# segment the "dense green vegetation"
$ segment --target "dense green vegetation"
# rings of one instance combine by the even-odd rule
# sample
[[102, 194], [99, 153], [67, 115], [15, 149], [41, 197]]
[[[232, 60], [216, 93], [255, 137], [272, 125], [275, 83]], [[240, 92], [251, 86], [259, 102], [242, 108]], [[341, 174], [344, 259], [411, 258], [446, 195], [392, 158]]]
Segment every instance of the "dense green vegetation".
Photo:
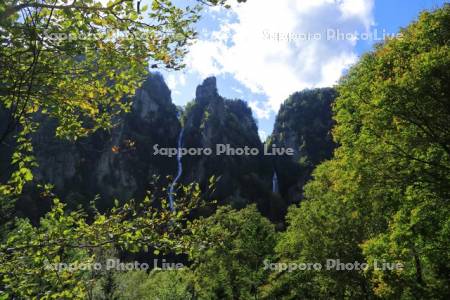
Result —
[[228, 207], [219, 208], [214, 215], [206, 219], [201, 219], [196, 222], [197, 228], [193, 233], [199, 246], [193, 247], [189, 257], [193, 262], [192, 267], [196, 276], [200, 299], [247, 299], [254, 298], [258, 293], [258, 289], [267, 279], [269, 271], [263, 269], [263, 260], [272, 257], [276, 239], [274, 227], [270, 222], [259, 214], [255, 205], [251, 205], [239, 211], [232, 210]]
[[[362, 58], [341, 81], [338, 87], [339, 96], [334, 106], [336, 125], [333, 131], [334, 138], [339, 145], [332, 160], [322, 164], [313, 172], [314, 179], [305, 188], [306, 200], [297, 207], [292, 207], [288, 214], [288, 228], [277, 247], [277, 252], [283, 260], [324, 263], [327, 258], [338, 258], [344, 262], [368, 262], [369, 268], [365, 271], [340, 272], [320, 271], [286, 273], [272, 282], [273, 294], [287, 299], [308, 298], [355, 298], [446, 299], [450, 294], [449, 285], [450, 209], [449, 205], [450, 179], [449, 143], [450, 139], [450, 92], [449, 87], [450, 71], [450, 5], [432, 13], [424, 12], [417, 21], [402, 31], [404, 38], [390, 40]], [[404, 270], [374, 270], [375, 260], [402, 263]]]
[[[272, 142], [302, 145], [296, 164], [308, 174], [315, 166], [311, 180], [305, 185], [302, 201], [290, 207], [286, 217], [287, 229], [280, 231], [252, 205], [211, 207], [198, 184], [187, 184], [178, 189], [176, 211], [169, 211], [164, 191], [151, 191], [142, 200], [114, 201], [114, 208], [99, 211], [93, 201], [88, 210], [69, 208], [63, 199], [59, 200], [50, 186], [43, 186], [40, 193], [54, 200], [50, 211], [36, 224], [15, 214], [14, 199], [19, 196], [25, 183], [34, 179], [30, 168], [34, 165], [31, 138], [40, 119], [33, 114], [48, 114], [58, 120], [58, 134], [72, 139], [103, 127], [109, 128], [117, 104], [122, 109], [123, 96], [134, 90], [141, 75], [139, 62], [148, 61], [148, 45], [138, 44], [114, 54], [92, 51], [76, 60], [77, 49], [67, 49], [69, 55], [58, 63], [47, 58], [37, 64], [36, 57], [8, 61], [17, 73], [2, 70], [0, 100], [17, 127], [12, 131], [16, 146], [12, 158], [16, 170], [8, 180], [0, 185], [0, 299], [446, 299], [450, 298], [450, 22], [450, 4], [434, 11], [421, 13], [419, 19], [402, 31], [403, 38], [390, 39], [362, 57], [334, 89], [307, 91], [293, 95], [282, 108]], [[246, 118], [250, 109], [242, 102], [227, 102], [214, 94], [220, 105], [212, 106], [205, 98], [191, 105], [186, 114], [195, 116], [183, 124], [203, 133], [223, 125], [236, 130], [228, 139], [239, 133], [244, 120], [252, 129], [256, 124]], [[137, 59], [131, 74], [120, 74], [132, 87], [122, 86], [119, 80], [106, 84], [108, 76], [80, 77], [72, 82], [69, 75], [57, 82], [41, 73], [38, 86], [29, 81], [23, 86], [14, 85], [15, 76], [28, 75], [23, 61], [39, 70], [63, 70], [90, 62], [89, 67], [112, 55], [117, 55], [116, 66], [102, 65], [100, 71], [121, 70], [121, 64], [130, 63], [123, 53]], [[184, 263], [184, 268], [175, 270], [131, 270], [115, 272], [80, 268], [58, 270], [51, 266], [61, 263], [84, 264], [101, 263], [110, 258], [132, 261], [137, 256], [148, 262], [163, 255]], [[92, 30], [82, 21], [87, 18], [104, 26], [133, 26], [133, 22], [114, 20], [115, 12], [136, 19], [126, 1], [116, 1], [119, 11], [113, 9], [105, 24], [95, 18], [96, 7], [72, 16], [84, 30]], [[153, 13], [167, 19], [163, 26], [189, 31], [190, 21], [179, 18], [182, 12], [171, 7], [169, 1], [161, 1], [168, 8], [152, 7]], [[17, 13], [1, 3], [2, 25], [19, 37], [39, 43], [28, 30], [21, 31]], [[41, 14], [25, 16], [25, 25], [40, 32], [53, 9], [46, 9]], [[171, 50], [169, 41], [158, 41], [165, 45], [150, 57], [174, 67], [165, 57]], [[365, 268], [348, 270], [326, 269], [329, 260], [338, 260], [346, 265], [366, 264]], [[19, 49], [13, 45], [1, 48], [1, 62], [16, 53], [37, 47]], [[74, 25], [65, 19], [74, 10], [54, 8], [62, 26]], [[333, 118], [311, 116], [311, 111], [329, 114], [331, 101]], [[78, 80], [93, 80], [92, 90], [85, 90]], [[46, 91], [49, 87], [76, 92], [55, 94]], [[310, 263], [322, 266], [302, 270], [297, 266]], [[202, 188], [214, 191], [215, 179]], [[67, 100], [42, 97], [44, 92]], [[28, 83], [27, 96], [17, 98]], [[295, 123], [289, 115], [301, 115], [302, 119]], [[282, 135], [293, 132], [295, 138], [287, 140]], [[330, 141], [329, 128], [333, 125], [332, 134], [335, 144]], [[213, 111], [228, 112], [221, 118]], [[335, 147], [333, 157], [323, 161]], [[211, 4], [223, 4], [222, 1], [207, 1]], [[15, 115], [22, 105], [24, 112]], [[105, 92], [104, 98], [94, 95]], [[384, 263], [391, 267], [379, 268]]]

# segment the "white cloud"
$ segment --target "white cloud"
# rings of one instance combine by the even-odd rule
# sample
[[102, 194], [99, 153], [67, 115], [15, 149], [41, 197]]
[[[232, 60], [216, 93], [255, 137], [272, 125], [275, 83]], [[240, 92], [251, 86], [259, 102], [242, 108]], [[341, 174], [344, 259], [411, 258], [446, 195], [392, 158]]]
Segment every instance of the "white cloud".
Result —
[[[220, 30], [208, 33], [206, 38], [198, 41], [191, 49], [186, 59], [187, 70], [196, 72], [203, 77], [228, 73], [254, 93], [259, 93], [267, 95], [267, 103], [249, 102], [250, 106], [259, 118], [268, 118], [291, 93], [302, 89], [333, 85], [339, 78], [345, 69], [357, 60], [355, 49], [356, 42], [348, 40], [332, 41], [327, 40], [325, 35], [328, 28], [341, 30], [342, 32], [367, 31], [373, 23], [373, 0], [286, 0], [282, 1], [264, 0], [253, 0], [246, 3], [233, 5], [231, 11], [234, 17], [230, 17], [230, 12], [218, 12], [217, 8], [208, 13], [219, 13]], [[298, 34], [294, 41], [278, 41], [268, 38], [276, 33], [289, 34]], [[305, 40], [305, 34], [319, 33], [323, 35], [320, 40]]]
[[339, 7], [343, 14], [342, 18], [347, 19], [358, 18], [364, 25], [368, 29], [373, 23], [372, 9], [374, 4], [373, 1], [349, 0], [340, 0]]
[[173, 73], [169, 73], [166, 77], [165, 79], [166, 83], [170, 90], [174, 91], [175, 90], [179, 87], [181, 87], [185, 85], [186, 83], [186, 75], [182, 73], [177, 74]]
[[265, 141], [268, 135], [266, 134], [268, 133], [263, 130], [258, 130], [259, 138], [260, 136], [261, 141]]
[[259, 119], [268, 119], [270, 118], [271, 110], [269, 106], [268, 108], [268, 103], [253, 101], [248, 101], [249, 106], [252, 110], [253, 113], [256, 114], [256, 118]]

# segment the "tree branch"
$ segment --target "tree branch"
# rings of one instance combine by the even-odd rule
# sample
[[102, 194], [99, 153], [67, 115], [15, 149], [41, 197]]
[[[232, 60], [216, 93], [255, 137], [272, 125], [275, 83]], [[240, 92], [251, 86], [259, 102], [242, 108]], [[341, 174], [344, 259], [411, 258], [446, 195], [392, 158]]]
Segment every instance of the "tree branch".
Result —
[[6, 19], [15, 13], [25, 8], [45, 8], [58, 10], [65, 9], [74, 9], [86, 11], [108, 11], [117, 6], [123, 3], [128, 2], [132, 2], [132, 0], [120, 0], [108, 6], [104, 7], [77, 5], [75, 0], [72, 4], [68, 5], [58, 5], [42, 3], [34, 2], [27, 2], [13, 6], [7, 7], [4, 12], [4, 13], [0, 15], [1, 19]]

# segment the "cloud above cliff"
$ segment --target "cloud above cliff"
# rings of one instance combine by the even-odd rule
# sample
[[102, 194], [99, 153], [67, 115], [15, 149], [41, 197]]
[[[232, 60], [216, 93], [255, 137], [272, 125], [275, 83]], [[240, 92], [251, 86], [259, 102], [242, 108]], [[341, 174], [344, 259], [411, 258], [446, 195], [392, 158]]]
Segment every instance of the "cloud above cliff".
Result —
[[[357, 40], [345, 38], [339, 39], [338, 33], [367, 32], [373, 24], [373, 0], [286, 0], [282, 1], [264, 0], [249, 0], [244, 4], [236, 4], [229, 10], [214, 8], [207, 13], [219, 24], [216, 29], [204, 32], [201, 37], [192, 47], [186, 59], [187, 70], [198, 73], [202, 77], [213, 75], [229, 74], [253, 93], [264, 95], [264, 100], [250, 103], [260, 119], [269, 116], [262, 110], [276, 111], [281, 103], [292, 93], [302, 89], [333, 85], [350, 65], [356, 62], [357, 58], [355, 48]], [[336, 37], [332, 38], [333, 31]]]

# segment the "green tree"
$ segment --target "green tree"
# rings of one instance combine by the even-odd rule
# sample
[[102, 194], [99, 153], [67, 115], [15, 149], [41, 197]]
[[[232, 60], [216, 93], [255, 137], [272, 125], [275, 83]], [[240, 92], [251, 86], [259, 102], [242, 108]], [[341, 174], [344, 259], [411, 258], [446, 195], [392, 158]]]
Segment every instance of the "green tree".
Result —
[[[108, 253], [114, 249], [131, 252], [147, 251], [151, 248], [158, 252], [185, 253], [191, 248], [190, 230], [186, 226], [189, 213], [194, 207], [199, 207], [201, 203], [199, 186], [192, 184], [182, 188], [177, 196], [177, 212], [170, 211], [165, 200], [151, 194], [139, 204], [132, 200], [105, 213], [94, 210], [90, 217], [81, 210], [67, 211], [64, 204], [56, 198], [52, 209], [40, 221], [39, 226], [34, 226], [26, 219], [16, 219], [14, 228], [8, 233], [5, 241], [0, 247], [0, 273], [1, 287], [0, 296], [24, 299], [85, 299], [102, 274], [95, 274], [90, 266], [102, 259], [102, 253]], [[161, 209], [155, 208], [154, 201], [163, 203]]]
[[115, 289], [112, 297], [110, 298], [99, 296], [93, 298], [95, 299], [107, 299], [136, 300], [158, 299], [171, 300], [188, 300], [195, 299], [194, 282], [194, 278], [192, 272], [187, 268], [183, 268], [178, 270], [154, 270], [149, 273], [142, 271], [133, 271], [121, 273], [116, 273], [114, 276]]
[[364, 270], [344, 271], [333, 268], [327, 269], [327, 260], [339, 260], [344, 263], [359, 261], [364, 263], [365, 259], [362, 254], [359, 245], [367, 235], [369, 228], [367, 222], [371, 213], [370, 202], [366, 201], [362, 182], [358, 179], [360, 175], [353, 167], [335, 158], [318, 166], [313, 173], [314, 180], [308, 183], [305, 188], [305, 200], [300, 203], [299, 207], [291, 206], [287, 215], [288, 230], [281, 234], [280, 240], [276, 247], [276, 252], [279, 258], [279, 262], [300, 264], [317, 263], [321, 265], [321, 269], [312, 269], [275, 272], [271, 275], [270, 282], [265, 288], [265, 296], [269, 299], [275, 298], [286, 299], [353, 299], [370, 298], [373, 294], [370, 287], [370, 283], [365, 279]]
[[[350, 143], [356, 153], [365, 157], [370, 165], [372, 175], [366, 178], [374, 183], [369, 192], [377, 196], [368, 199], [383, 210], [388, 225], [380, 231], [374, 231], [363, 244], [364, 254], [370, 263], [382, 259], [401, 262], [406, 268], [401, 272], [370, 272], [370, 277], [374, 283], [376, 293], [382, 296], [412, 298], [447, 298], [450, 294], [448, 273], [450, 269], [449, 256], [449, 233], [450, 211], [448, 199], [450, 194], [450, 93], [448, 86], [450, 75], [450, 5], [446, 4], [442, 9], [421, 14], [418, 20], [402, 31], [403, 38], [391, 40], [372, 54], [366, 56], [344, 81], [341, 90], [341, 100], [337, 107], [337, 120], [345, 125], [336, 130], [336, 137], [346, 145], [350, 133], [357, 133], [359, 137]], [[361, 126], [356, 132], [356, 126]]]
[[227, 206], [218, 208], [215, 214], [205, 219], [196, 220], [192, 226], [194, 240], [190, 255], [193, 264], [192, 268], [195, 275], [197, 293], [201, 299], [254, 299], [258, 294], [258, 288], [264, 283], [268, 273], [264, 268], [263, 260], [270, 259], [276, 240], [274, 226], [258, 212], [255, 205], [251, 205], [238, 211], [234, 210]]
[[[273, 282], [273, 292], [291, 290], [291, 298], [302, 296], [306, 298], [334, 298], [375, 297], [410, 299], [444, 299], [449, 297], [449, 231], [450, 213], [448, 200], [450, 192], [450, 110], [448, 82], [450, 78], [450, 4], [431, 12], [423, 12], [417, 21], [401, 31], [402, 37], [389, 40], [377, 46], [374, 51], [363, 56], [341, 81], [338, 87], [339, 96], [334, 107], [335, 120], [334, 137], [339, 146], [332, 161], [326, 162], [316, 169], [313, 180], [305, 188], [306, 200], [288, 214], [289, 228], [276, 249], [284, 259], [321, 262], [327, 258], [340, 258], [342, 262], [365, 261], [370, 265], [365, 272], [305, 272]], [[384, 261], [391, 263], [402, 263], [404, 270], [374, 270], [374, 263]]]

